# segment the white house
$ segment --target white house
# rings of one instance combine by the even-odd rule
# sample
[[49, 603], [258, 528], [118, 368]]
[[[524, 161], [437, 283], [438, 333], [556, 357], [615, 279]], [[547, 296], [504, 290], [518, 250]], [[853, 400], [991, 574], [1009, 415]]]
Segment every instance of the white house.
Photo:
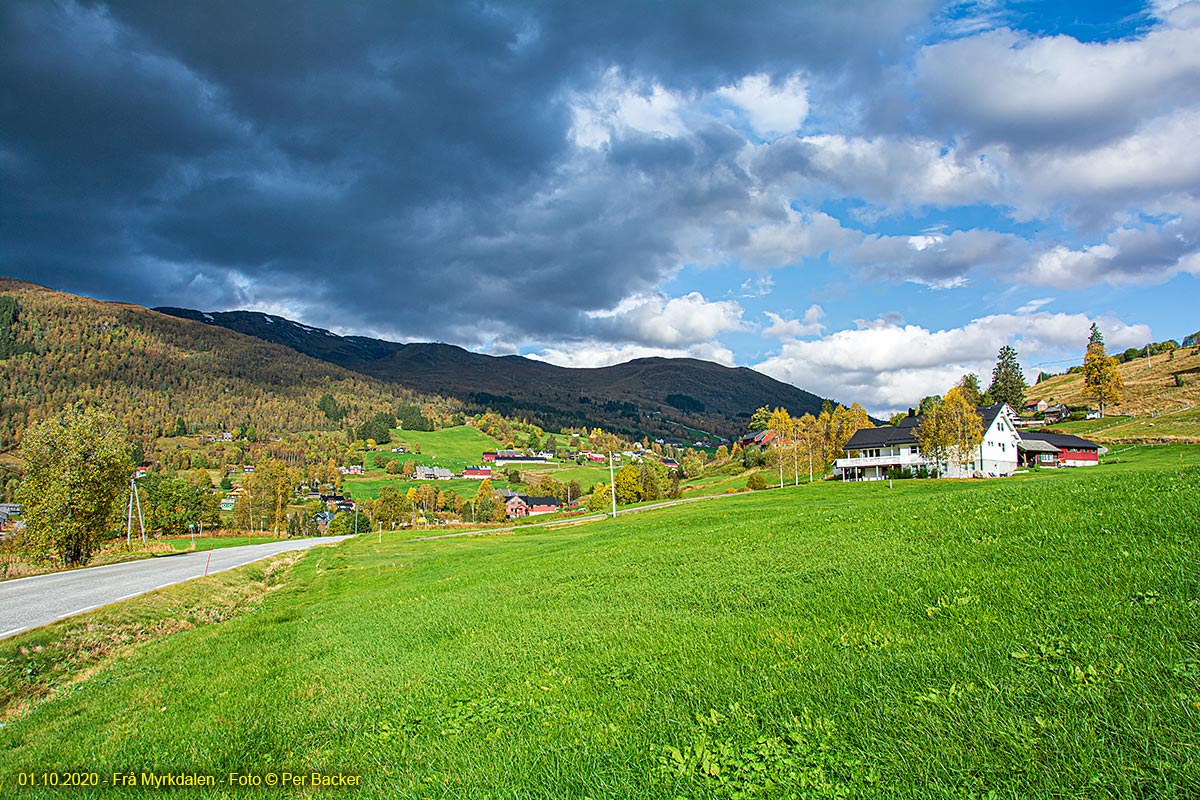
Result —
[[941, 476], [955, 478], [979, 476], [998, 477], [1010, 475], [1017, 470], [1019, 437], [1014, 425], [1015, 415], [1009, 406], [1000, 403], [976, 408], [983, 426], [983, 440], [965, 465], [954, 463], [934, 465], [920, 451], [917, 435], [922, 416], [909, 416], [898, 425], [858, 430], [845, 447], [846, 457], [835, 461], [835, 474], [848, 481], [884, 480], [891, 469], [917, 471], [923, 467], [931, 471], [936, 467]]
[[417, 480], [449, 480], [454, 477], [452, 472], [448, 469], [440, 467], [436, 467], [416, 466], [413, 477]]

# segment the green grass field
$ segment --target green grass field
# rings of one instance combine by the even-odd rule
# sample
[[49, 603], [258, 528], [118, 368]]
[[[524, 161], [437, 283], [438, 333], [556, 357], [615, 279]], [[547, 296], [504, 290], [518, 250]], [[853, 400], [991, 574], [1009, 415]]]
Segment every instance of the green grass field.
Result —
[[1200, 407], [1178, 411], [1173, 411], [1155, 416], [1115, 416], [1102, 419], [1072, 421], [1051, 426], [1052, 430], [1091, 438], [1100, 443], [1146, 441], [1160, 439], [1195, 442], [1200, 439]]
[[[440, 466], [459, 472], [465, 467], [480, 464], [482, 453], [503, 446], [477, 429], [469, 426], [460, 426], [432, 432], [392, 430], [392, 443], [380, 446], [378, 451], [385, 456], [403, 461], [411, 460], [420, 465], [429, 466]], [[390, 448], [404, 445], [409, 452], [402, 454], [392, 454]], [[367, 454], [367, 466], [370, 471], [381, 471], [372, 467], [373, 454]], [[414, 446], [420, 444], [421, 454], [412, 453]]]
[[[305, 555], [273, 592], [244, 613], [121, 649], [79, 682], [28, 712], [11, 713], [0, 733], [0, 791], [26, 797], [55, 794], [16, 786], [17, 773], [53, 769], [119, 770], [263, 774], [280, 770], [360, 774], [364, 784], [354, 796], [389, 798], [749, 798], [753, 797], [1010, 798], [1193, 798], [1200, 789], [1200, 446], [1126, 450], [1120, 464], [1026, 475], [1016, 480], [822, 484], [746, 494], [559, 530], [421, 542], [401, 536], [367, 537]], [[0, 642], [0, 672], [16, 694], [50, 668], [37, 656], [111, 608]], [[188, 796], [279, 795], [279, 789], [232, 791], [222, 786]], [[187, 584], [155, 594], [169, 608], [175, 595], [204, 584]], [[138, 794], [102, 787], [81, 797]]]
[[[194, 541], [196, 550], [218, 549], [277, 541], [277, 536], [223, 536], [215, 537], [207, 535], [196, 536]], [[189, 536], [182, 537], [164, 537], [158, 540], [169, 544], [177, 551], [186, 551], [192, 549], [193, 539]]]

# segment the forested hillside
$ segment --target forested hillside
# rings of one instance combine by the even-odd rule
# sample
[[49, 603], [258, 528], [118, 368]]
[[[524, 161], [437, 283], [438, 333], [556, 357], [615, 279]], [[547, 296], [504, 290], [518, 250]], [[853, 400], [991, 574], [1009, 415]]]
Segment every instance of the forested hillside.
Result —
[[[421, 398], [408, 391], [299, 354], [294, 350], [220, 328], [160, 314], [134, 305], [95, 301], [0, 277], [0, 298], [6, 310], [0, 319], [0, 338], [7, 346], [0, 358], [0, 450], [12, 447], [27, 426], [46, 418], [72, 402], [81, 401], [111, 410], [135, 436], [147, 440], [160, 431], [174, 430], [181, 418], [188, 430], [219, 431], [248, 423], [261, 435], [313, 429], [335, 429], [360, 422], [377, 411], [396, 408], [397, 399], [447, 409], [453, 404]], [[324, 393], [332, 394], [339, 410], [334, 419], [317, 405]]]

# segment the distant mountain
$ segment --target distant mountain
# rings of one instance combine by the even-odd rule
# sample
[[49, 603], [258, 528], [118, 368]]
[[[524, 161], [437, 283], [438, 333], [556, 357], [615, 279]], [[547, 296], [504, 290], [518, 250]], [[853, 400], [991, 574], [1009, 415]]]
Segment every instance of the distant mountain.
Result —
[[680, 439], [696, 438], [702, 432], [734, 437], [744, 431], [754, 410], [761, 406], [786, 407], [792, 414], [819, 413], [823, 398], [745, 367], [731, 368], [695, 359], [644, 358], [617, 365], [594, 369], [566, 368], [518, 356], [491, 357], [446, 344], [403, 344], [355, 336], [345, 337], [272, 315], [243, 311], [210, 313], [162, 306], [155, 311], [227, 328], [278, 344], [374, 378], [395, 382], [412, 390], [456, 398], [478, 409], [489, 408], [506, 415], [525, 417], [547, 428], [585, 425], [600, 426], [624, 433], [645, 433]]

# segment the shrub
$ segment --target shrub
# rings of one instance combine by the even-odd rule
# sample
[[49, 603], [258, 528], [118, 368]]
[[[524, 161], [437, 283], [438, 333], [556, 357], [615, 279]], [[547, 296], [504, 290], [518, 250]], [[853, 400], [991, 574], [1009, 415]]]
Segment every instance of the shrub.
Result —
[[747, 482], [747, 488], [754, 490], [761, 490], [766, 489], [767, 484], [765, 479], [761, 473], [756, 473], [751, 475]]

